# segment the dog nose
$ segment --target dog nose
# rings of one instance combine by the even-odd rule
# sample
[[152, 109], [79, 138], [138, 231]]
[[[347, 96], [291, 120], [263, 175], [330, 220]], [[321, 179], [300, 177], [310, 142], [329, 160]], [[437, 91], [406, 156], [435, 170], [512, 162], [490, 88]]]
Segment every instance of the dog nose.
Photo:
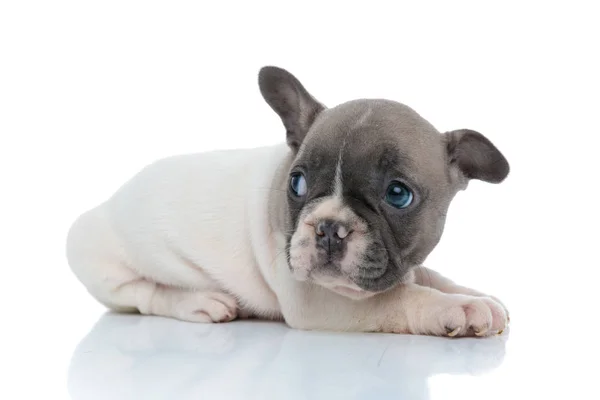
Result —
[[315, 230], [317, 237], [316, 237], [318, 246], [326, 250], [331, 253], [341, 250], [344, 240], [348, 235], [350, 233], [347, 227], [341, 223], [331, 220], [325, 220], [317, 223]]

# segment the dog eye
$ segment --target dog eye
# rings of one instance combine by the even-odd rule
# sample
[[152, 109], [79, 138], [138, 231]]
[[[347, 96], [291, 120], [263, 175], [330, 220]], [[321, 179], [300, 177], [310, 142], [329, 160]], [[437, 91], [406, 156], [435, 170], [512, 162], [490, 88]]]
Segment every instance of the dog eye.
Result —
[[414, 197], [412, 191], [405, 185], [399, 182], [395, 181], [388, 186], [385, 197], [386, 202], [392, 206], [396, 208], [401, 209], [408, 207], [412, 202]]
[[307, 192], [307, 186], [305, 178], [302, 173], [295, 173], [291, 175], [290, 182], [290, 188], [294, 194], [298, 197], [304, 196]]

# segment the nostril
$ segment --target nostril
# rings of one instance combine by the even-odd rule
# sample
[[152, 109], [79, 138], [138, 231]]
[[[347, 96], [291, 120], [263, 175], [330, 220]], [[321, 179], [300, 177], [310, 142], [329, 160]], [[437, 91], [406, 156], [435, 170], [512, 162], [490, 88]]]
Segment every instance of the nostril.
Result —
[[347, 227], [340, 223], [333, 221], [329, 220], [325, 220], [320, 222], [316, 225], [315, 230], [316, 235], [320, 237], [324, 237], [335, 240], [342, 240], [346, 238], [351, 232]]
[[323, 227], [323, 223], [319, 223], [315, 228], [315, 233], [316, 231], [317, 236], [324, 236], [325, 234]]
[[331, 238], [334, 231], [333, 228], [333, 222], [328, 220], [326, 220], [318, 223], [315, 230], [317, 235], [322, 237], [325, 236], [329, 238]]
[[332, 223], [328, 221], [323, 221], [319, 223], [318, 223], [315, 229], [317, 236], [326, 236], [326, 235], [330, 238], [332, 229], [331, 230]]

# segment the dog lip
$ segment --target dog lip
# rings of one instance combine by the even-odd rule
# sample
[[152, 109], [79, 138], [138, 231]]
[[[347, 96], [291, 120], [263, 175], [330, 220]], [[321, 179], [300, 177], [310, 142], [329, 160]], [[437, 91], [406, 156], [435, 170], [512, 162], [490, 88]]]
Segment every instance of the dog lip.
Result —
[[358, 289], [343, 285], [334, 285], [333, 290], [340, 293], [353, 294], [361, 294], [365, 293], [365, 290], [358, 288]]

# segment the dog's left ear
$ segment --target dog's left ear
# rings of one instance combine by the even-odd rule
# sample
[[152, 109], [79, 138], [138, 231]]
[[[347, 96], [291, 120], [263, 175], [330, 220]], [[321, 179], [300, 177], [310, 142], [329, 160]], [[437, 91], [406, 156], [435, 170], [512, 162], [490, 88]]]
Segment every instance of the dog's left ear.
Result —
[[510, 170], [509, 163], [503, 155], [495, 146], [491, 141], [478, 132], [466, 129], [462, 129], [445, 133], [447, 149], [451, 166], [456, 166], [465, 178], [470, 179], [475, 179], [491, 183], [500, 183], [506, 178]]
[[266, 101], [270, 106], [280, 117], [286, 129], [286, 137], [289, 147], [296, 153], [310, 128], [317, 116], [325, 107], [314, 99], [295, 76], [283, 69], [272, 66], [266, 66], [261, 69], [259, 73], [259, 85], [261, 93]]

